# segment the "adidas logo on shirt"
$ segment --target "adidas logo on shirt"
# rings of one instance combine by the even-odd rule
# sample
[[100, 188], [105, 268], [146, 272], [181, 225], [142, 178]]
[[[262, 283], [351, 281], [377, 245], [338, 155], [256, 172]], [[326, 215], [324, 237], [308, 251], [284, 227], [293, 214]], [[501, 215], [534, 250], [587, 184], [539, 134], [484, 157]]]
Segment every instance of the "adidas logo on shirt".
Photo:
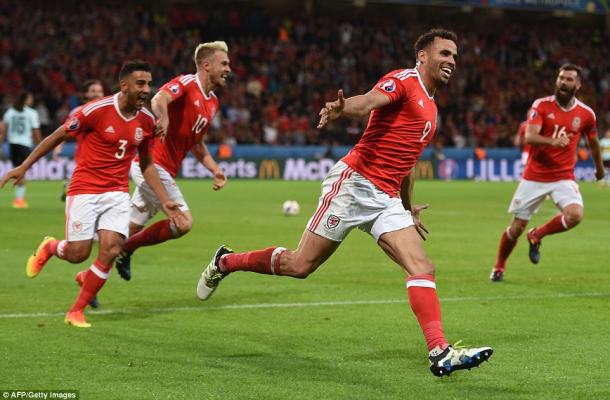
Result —
[[197, 100], [195, 100], [194, 104], [196, 107], [200, 107], [200, 102], [197, 98]]
[[550, 119], [555, 119], [554, 113], [549, 113], [547, 117]]
[[421, 98], [418, 102], [419, 106], [423, 108], [424, 108], [424, 104], [422, 99]]
[[108, 126], [105, 130], [106, 133], [115, 133], [115, 131], [113, 127], [112, 126]]

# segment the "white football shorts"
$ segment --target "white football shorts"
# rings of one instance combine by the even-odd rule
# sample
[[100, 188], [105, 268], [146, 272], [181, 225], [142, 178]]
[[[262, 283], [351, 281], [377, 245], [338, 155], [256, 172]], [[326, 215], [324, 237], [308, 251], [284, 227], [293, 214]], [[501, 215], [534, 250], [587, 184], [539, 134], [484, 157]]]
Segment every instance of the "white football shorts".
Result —
[[[138, 162], [133, 162], [131, 165], [130, 174], [136, 186], [135, 190], [131, 198], [131, 206], [130, 221], [140, 226], [144, 226], [161, 210], [162, 206], [154, 192], [145, 181]], [[182, 205], [180, 209], [185, 212], [189, 209], [186, 203], [183, 195], [173, 177], [163, 168], [159, 165], [155, 164], [157, 170], [160, 178], [170, 198]]]
[[517, 218], [525, 220], [530, 220], [533, 214], [537, 213], [542, 203], [548, 194], [559, 210], [567, 206], [573, 204], [577, 204], [583, 207], [583, 200], [577, 183], [572, 180], [562, 180], [554, 182], [538, 182], [522, 179], [516, 191], [510, 204], [508, 212], [512, 214]]
[[322, 193], [319, 200], [318, 208], [307, 224], [308, 230], [330, 240], [339, 242], [343, 240], [352, 229], [356, 227], [374, 237], [377, 242], [382, 234], [402, 229], [414, 225], [410, 211], [405, 210], [400, 198], [394, 198], [379, 189], [372, 183], [340, 160], [329, 172], [322, 184]]
[[66, 217], [66, 228], [65, 237], [68, 242], [94, 239], [97, 231], [103, 229], [117, 232], [127, 238], [129, 234], [129, 193], [115, 191], [99, 194], [87, 194], [67, 196], [65, 209]]

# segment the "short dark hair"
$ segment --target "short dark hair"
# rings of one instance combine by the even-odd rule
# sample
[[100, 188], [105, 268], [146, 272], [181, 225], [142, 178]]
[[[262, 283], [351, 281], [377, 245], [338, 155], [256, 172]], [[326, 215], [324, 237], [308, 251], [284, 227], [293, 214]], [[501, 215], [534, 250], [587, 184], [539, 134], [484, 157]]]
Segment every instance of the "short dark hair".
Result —
[[575, 64], [566, 63], [568, 64], [563, 64], [559, 69], [558, 73], [564, 71], [575, 71], [580, 81], [584, 80], [583, 79], [583, 76], [582, 67], [579, 66]]
[[27, 99], [31, 94], [32, 93], [25, 91], [27, 92], [24, 92], [20, 93], [15, 102], [14, 107], [17, 111], [23, 111]]
[[452, 31], [440, 28], [436, 28], [428, 31], [418, 37], [415, 42], [414, 47], [414, 53], [416, 60], [419, 51], [423, 50], [427, 47], [433, 42], [436, 37], [443, 39], [447, 39], [457, 43], [458, 38], [456, 33]]
[[135, 71], [139, 71], [152, 72], [151, 65], [146, 61], [138, 59], [134, 59], [132, 60], [128, 60], [123, 63], [119, 72], [119, 80], [123, 79], [130, 74]]
[[102, 82], [100, 80], [96, 79], [88, 79], [90, 80], [86, 80], [81, 86], [81, 93], [84, 94], [88, 91], [90, 87], [96, 84], [103, 86]]

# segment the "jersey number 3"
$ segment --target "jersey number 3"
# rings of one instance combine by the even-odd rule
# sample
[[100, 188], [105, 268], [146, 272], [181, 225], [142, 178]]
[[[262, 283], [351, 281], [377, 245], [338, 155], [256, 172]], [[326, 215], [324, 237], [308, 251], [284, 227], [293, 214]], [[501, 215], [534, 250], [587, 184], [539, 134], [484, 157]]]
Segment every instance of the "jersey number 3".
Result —
[[119, 141], [119, 151], [115, 152], [114, 154], [117, 159], [121, 159], [125, 156], [126, 152], [126, 147], [129, 141], [121, 139]]

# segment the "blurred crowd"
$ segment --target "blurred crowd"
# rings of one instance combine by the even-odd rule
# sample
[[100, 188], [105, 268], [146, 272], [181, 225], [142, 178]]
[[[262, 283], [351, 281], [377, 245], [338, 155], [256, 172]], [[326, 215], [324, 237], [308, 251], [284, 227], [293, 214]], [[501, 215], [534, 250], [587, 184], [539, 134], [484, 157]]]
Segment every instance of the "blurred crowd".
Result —
[[23, 2], [0, 0], [0, 113], [23, 90], [34, 93], [43, 131], [48, 134], [79, 103], [78, 88], [86, 79], [95, 78], [103, 81], [107, 95], [116, 89], [118, 69], [122, 60], [129, 58], [143, 58], [153, 63], [155, 84], [159, 86], [178, 74], [195, 72], [191, 54], [198, 42], [221, 40], [228, 41], [233, 72], [232, 82], [219, 94], [221, 110], [208, 136], [211, 143], [293, 145], [321, 144], [326, 145], [352, 144], [358, 141], [367, 121], [340, 120], [322, 131], [315, 129], [318, 113], [324, 102], [334, 100], [338, 89], [343, 88], [347, 96], [367, 92], [385, 72], [414, 65], [412, 45], [418, 34], [437, 25], [455, 30], [460, 37], [458, 68], [448, 88], [438, 91], [436, 96], [439, 112], [437, 144], [456, 147], [472, 146], [509, 147], [519, 124], [534, 99], [552, 94], [557, 67], [567, 61], [584, 66], [586, 80], [579, 97], [596, 110], [601, 132], [610, 126], [610, 47], [602, 30], [597, 26], [576, 27], [567, 19], [542, 19], [535, 24], [518, 20], [487, 20], [464, 14], [441, 23], [431, 18], [379, 15], [346, 12], [321, 16], [299, 11], [291, 15], [275, 15], [245, 3], [207, 9], [200, 5], [173, 3], [156, 10], [145, 3], [132, 3], [129, 8], [92, 2], [68, 3], [61, 7], [41, 2]]

